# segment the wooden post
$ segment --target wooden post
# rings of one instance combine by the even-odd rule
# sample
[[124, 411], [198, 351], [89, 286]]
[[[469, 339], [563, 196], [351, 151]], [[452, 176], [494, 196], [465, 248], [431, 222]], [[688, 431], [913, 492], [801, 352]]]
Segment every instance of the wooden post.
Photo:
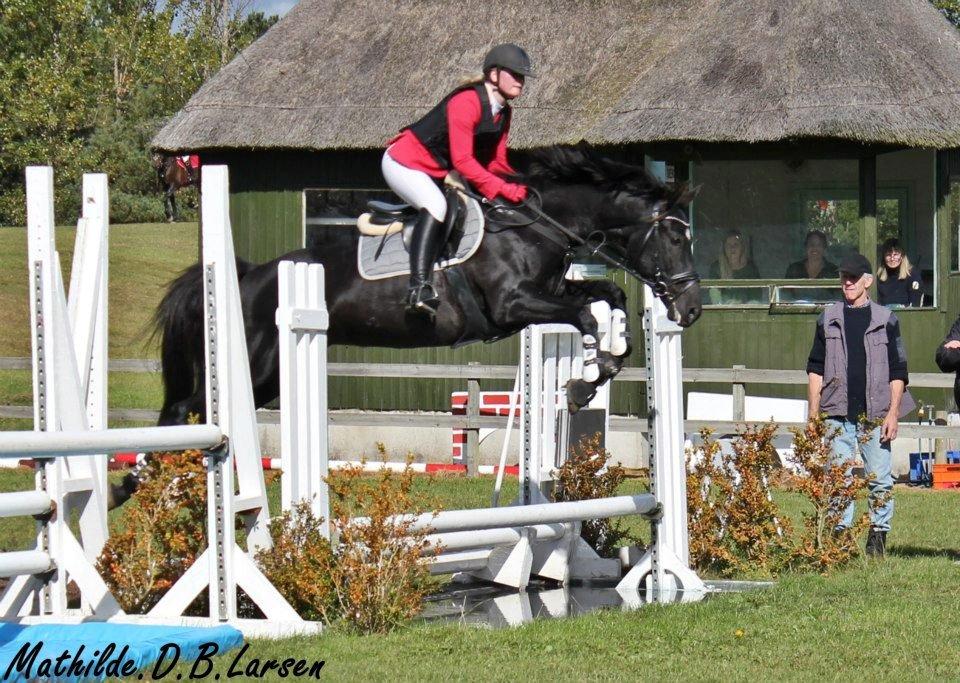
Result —
[[468, 379], [468, 393], [466, 411], [468, 423], [466, 431], [466, 442], [463, 454], [463, 459], [468, 477], [476, 477], [478, 473], [479, 451], [479, 427], [475, 426], [475, 419], [480, 416], [480, 394], [479, 381], [475, 379]]
[[745, 385], [742, 381], [738, 371], [746, 370], [746, 365], [733, 365], [733, 382], [732, 386], [733, 406], [733, 412], [732, 419], [736, 422], [740, 422], [745, 420]]
[[[947, 464], [947, 440], [940, 438], [934, 439], [934, 464]], [[935, 424], [940, 425], [947, 425], [947, 410], [936, 411], [935, 420]]]

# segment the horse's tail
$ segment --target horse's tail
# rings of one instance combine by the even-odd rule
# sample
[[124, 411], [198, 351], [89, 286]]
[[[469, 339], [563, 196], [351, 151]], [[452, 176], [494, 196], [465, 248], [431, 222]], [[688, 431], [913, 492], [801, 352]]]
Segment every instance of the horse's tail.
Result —
[[[191, 412], [196, 412], [200, 418], [204, 418], [205, 367], [203, 287], [202, 264], [198, 263], [189, 267], [171, 282], [154, 315], [155, 333], [159, 333], [161, 338], [161, 359], [164, 400], [159, 419], [161, 425], [182, 424], [187, 421]], [[238, 258], [236, 268], [240, 280], [254, 265]]]

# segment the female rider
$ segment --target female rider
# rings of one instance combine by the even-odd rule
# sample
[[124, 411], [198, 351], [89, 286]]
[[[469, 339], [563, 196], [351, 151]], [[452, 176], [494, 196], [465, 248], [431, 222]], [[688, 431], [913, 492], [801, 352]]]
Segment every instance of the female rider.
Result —
[[445, 197], [438, 184], [451, 170], [455, 170], [481, 194], [491, 200], [499, 196], [511, 202], [521, 202], [526, 196], [526, 186], [503, 180], [514, 173], [507, 160], [507, 145], [511, 116], [510, 102], [522, 93], [525, 77], [533, 77], [530, 59], [523, 49], [513, 44], [503, 44], [490, 49], [483, 62], [483, 78], [455, 89], [421, 119], [404, 129], [390, 143], [382, 158], [382, 173], [389, 187], [402, 199], [419, 210], [410, 245], [410, 285], [406, 310], [433, 318], [439, 305], [439, 299], [432, 284], [433, 265], [438, 255], [447, 206]]

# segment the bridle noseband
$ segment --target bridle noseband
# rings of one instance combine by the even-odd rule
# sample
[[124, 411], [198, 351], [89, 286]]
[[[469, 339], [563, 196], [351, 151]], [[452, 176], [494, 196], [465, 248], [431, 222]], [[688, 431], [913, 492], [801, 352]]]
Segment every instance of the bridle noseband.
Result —
[[[536, 218], [524, 223], [510, 223], [516, 226], [526, 225], [563, 247], [570, 256], [575, 247], [586, 247], [590, 255], [595, 256], [609, 264], [622, 269], [629, 275], [649, 286], [666, 305], [671, 305], [687, 290], [700, 281], [700, 277], [696, 270], [689, 270], [667, 277], [661, 271], [658, 252], [652, 255], [656, 270], [652, 276], [646, 276], [636, 271], [626, 263], [626, 256], [622, 248], [606, 244], [606, 237], [602, 231], [594, 231], [585, 240], [541, 210], [542, 198], [536, 189], [528, 186], [529, 196], [519, 205], [531, 212], [565, 236], [569, 242], [563, 243], [548, 232], [536, 225]], [[644, 253], [657, 229], [665, 229], [668, 221], [680, 223], [689, 230], [689, 223], [669, 213], [674, 205], [669, 205], [659, 211], [655, 210], [648, 220], [649, 225], [639, 247], [639, 254]], [[489, 213], [500, 211], [516, 211], [513, 207], [502, 206], [492, 203], [484, 197], [468, 192], [470, 196], [489, 206]], [[536, 204], [530, 200], [536, 197]], [[615, 250], [613, 254], [607, 252]]]

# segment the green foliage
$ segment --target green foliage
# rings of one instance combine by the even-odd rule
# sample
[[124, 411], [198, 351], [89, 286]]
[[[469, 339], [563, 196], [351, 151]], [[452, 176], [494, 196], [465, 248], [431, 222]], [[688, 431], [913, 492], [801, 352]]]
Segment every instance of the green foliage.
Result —
[[[168, 117], [181, 108], [202, 83], [277, 20], [255, 13], [241, 19], [238, 2], [203, 0], [6, 0], [0, 4], [0, 225], [25, 225], [24, 168], [29, 165], [54, 165], [57, 222], [72, 223], [78, 216], [81, 173], [101, 170], [109, 175], [115, 192], [148, 197], [162, 207], [155, 172], [150, 164], [149, 142]], [[134, 201], [126, 201], [118, 220], [150, 221], [158, 212]]]
[[956, 26], [960, 28], [960, 0], [932, 0], [933, 5], [952, 23]]

